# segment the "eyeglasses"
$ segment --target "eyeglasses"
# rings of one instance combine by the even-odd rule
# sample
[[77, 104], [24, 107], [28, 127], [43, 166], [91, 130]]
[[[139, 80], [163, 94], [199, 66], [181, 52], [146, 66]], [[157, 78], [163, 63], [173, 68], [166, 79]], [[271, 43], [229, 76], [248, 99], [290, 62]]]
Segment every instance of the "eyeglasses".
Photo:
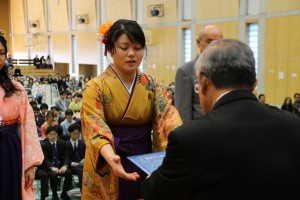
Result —
[[193, 84], [194, 86], [194, 91], [195, 93], [199, 93], [199, 89], [198, 88], [199, 86], [198, 79], [195, 79]]

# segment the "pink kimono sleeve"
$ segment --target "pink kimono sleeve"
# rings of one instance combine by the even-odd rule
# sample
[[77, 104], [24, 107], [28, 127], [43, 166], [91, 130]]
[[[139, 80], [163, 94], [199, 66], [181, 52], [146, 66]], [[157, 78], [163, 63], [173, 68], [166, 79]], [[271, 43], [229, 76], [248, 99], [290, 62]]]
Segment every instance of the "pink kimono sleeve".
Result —
[[33, 166], [39, 165], [43, 162], [44, 157], [38, 137], [36, 125], [35, 123], [33, 110], [30, 104], [29, 105], [27, 94], [25, 90], [22, 86], [18, 85], [21, 90], [20, 114], [20, 125], [21, 123], [20, 130], [20, 135], [22, 147], [22, 200], [30, 199], [34, 199], [34, 189], [35, 188], [31, 187], [25, 190], [25, 171], [29, 168]]

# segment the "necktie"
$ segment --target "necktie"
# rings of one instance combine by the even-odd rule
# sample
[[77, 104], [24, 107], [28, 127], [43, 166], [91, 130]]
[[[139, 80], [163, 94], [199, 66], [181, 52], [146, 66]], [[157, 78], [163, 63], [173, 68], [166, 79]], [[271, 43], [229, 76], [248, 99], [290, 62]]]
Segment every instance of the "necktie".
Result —
[[74, 151], [77, 150], [77, 144], [78, 143], [74, 142]]
[[52, 145], [52, 150], [53, 162], [52, 163], [54, 167], [59, 167], [58, 153], [54, 142]]

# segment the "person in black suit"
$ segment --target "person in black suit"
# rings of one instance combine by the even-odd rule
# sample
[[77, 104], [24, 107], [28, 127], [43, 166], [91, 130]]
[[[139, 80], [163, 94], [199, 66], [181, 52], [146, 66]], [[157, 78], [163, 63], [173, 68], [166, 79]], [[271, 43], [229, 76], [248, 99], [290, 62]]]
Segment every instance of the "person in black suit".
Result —
[[57, 190], [57, 186], [58, 176], [64, 176], [65, 178], [64, 183], [63, 190], [61, 194], [61, 198], [65, 200], [69, 200], [70, 199], [66, 192], [71, 188], [72, 179], [72, 175], [71, 171], [68, 167], [69, 160], [68, 151], [66, 143], [58, 138], [58, 126], [52, 126], [47, 128], [46, 132], [48, 140], [47, 140], [42, 143], [42, 147], [44, 155], [43, 168], [48, 174], [50, 179], [50, 183], [51, 189], [53, 194], [52, 199], [58, 199]]
[[74, 174], [78, 176], [79, 183], [78, 184], [81, 191], [82, 182], [83, 162], [84, 162], [85, 152], [86, 147], [84, 142], [80, 139], [79, 138], [81, 131], [81, 127], [78, 123], [74, 123], [68, 127], [68, 130], [70, 134], [70, 141], [69, 139], [66, 143], [69, 151], [69, 156], [70, 160], [69, 165], [72, 172], [72, 174]]
[[45, 121], [45, 117], [47, 112], [49, 108], [48, 104], [44, 103], [43, 102], [40, 106], [41, 113], [38, 115], [37, 124], [40, 129], [42, 125]]
[[142, 193], [145, 200], [152, 199], [256, 199], [299, 199], [300, 159], [300, 120], [292, 114], [279, 109], [261, 104], [252, 92], [256, 86], [255, 60], [252, 52], [247, 45], [239, 41], [231, 39], [214, 40], [201, 55], [195, 65], [197, 78], [199, 85], [198, 89], [203, 116], [199, 119], [183, 125], [169, 134], [166, 155], [161, 166], [155, 171], [151, 175], [145, 182], [142, 189]]

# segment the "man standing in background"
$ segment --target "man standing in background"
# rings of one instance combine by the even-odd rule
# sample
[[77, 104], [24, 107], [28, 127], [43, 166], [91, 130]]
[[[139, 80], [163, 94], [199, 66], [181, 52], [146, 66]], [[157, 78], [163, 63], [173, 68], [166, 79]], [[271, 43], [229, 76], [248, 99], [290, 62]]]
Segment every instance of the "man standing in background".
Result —
[[[196, 58], [187, 63], [186, 63], [177, 70], [175, 84], [175, 106], [179, 112], [183, 122], [185, 123], [192, 120], [197, 119], [202, 115], [201, 113], [199, 97], [195, 90], [197, 86], [196, 76], [194, 66], [195, 63], [198, 58], [198, 55]], [[199, 37], [196, 42], [201, 54], [205, 49], [212, 41], [223, 38], [223, 34], [219, 28], [214, 25], [207, 25], [199, 32]]]

